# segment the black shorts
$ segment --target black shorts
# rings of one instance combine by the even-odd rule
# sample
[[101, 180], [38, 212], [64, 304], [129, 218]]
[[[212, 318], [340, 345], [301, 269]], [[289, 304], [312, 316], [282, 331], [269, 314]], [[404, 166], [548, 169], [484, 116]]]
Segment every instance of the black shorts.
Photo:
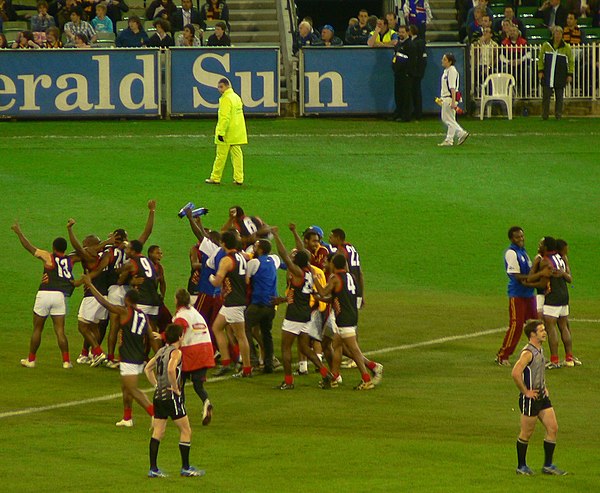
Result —
[[519, 401], [519, 407], [522, 414], [528, 416], [537, 416], [542, 410], [547, 409], [552, 407], [550, 399], [546, 396], [536, 399], [527, 398], [522, 394], [520, 394]]
[[170, 418], [174, 420], [180, 419], [187, 416], [183, 398], [180, 396], [173, 395], [173, 399], [167, 400], [159, 400], [155, 399], [153, 402], [154, 408], [154, 417], [157, 419], [166, 419]]

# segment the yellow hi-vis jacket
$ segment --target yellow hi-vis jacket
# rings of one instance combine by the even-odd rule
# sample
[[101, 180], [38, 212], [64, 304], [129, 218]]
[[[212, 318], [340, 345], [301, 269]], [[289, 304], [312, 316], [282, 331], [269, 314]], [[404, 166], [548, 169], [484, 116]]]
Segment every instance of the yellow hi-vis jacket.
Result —
[[[243, 111], [243, 104], [240, 97], [234, 92], [232, 88], [228, 88], [221, 96], [219, 100], [218, 120], [215, 132], [215, 143], [232, 145], [247, 144], [247, 135], [245, 121]], [[218, 136], [224, 136], [224, 142], [218, 141]]]

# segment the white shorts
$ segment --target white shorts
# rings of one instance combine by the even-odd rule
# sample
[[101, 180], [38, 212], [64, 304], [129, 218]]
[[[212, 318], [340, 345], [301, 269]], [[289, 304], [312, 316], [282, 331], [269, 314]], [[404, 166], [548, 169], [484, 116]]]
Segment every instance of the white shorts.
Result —
[[539, 312], [543, 310], [543, 308], [545, 301], [545, 295], [541, 294], [542, 295], [538, 294], [537, 296], [536, 294], [536, 301], [537, 311]]
[[566, 317], [569, 315], [569, 305], [559, 306], [543, 305], [543, 315], [553, 318]]
[[328, 337], [333, 340], [335, 333], [335, 316], [333, 312], [333, 310], [331, 310], [329, 316], [325, 321], [323, 329], [323, 335]]
[[356, 337], [357, 327], [357, 326], [342, 327], [338, 327], [336, 324], [335, 329], [334, 328], [335, 333], [339, 334], [342, 339], [346, 338], [355, 337]]
[[246, 308], [245, 306], [240, 306], [230, 307], [222, 306], [219, 312], [220, 315], [223, 315], [227, 323], [231, 324], [236, 323], [244, 323], [245, 321], [244, 313]]
[[111, 285], [108, 289], [108, 294], [107, 298], [110, 303], [121, 306], [125, 306], [124, 298], [126, 293], [129, 289], [129, 286], [121, 285]]
[[108, 310], [101, 305], [93, 296], [89, 297], [83, 297], [79, 310], [78, 315], [78, 320], [89, 323], [97, 323], [102, 320], [106, 320], [108, 317]]
[[360, 309], [362, 308], [363, 302], [363, 298], [361, 297], [357, 297], [357, 308]]
[[37, 293], [33, 310], [35, 314], [41, 317], [54, 316], [62, 316], [66, 315], [67, 307], [66, 299], [64, 293], [57, 291], [39, 291]]
[[132, 363], [120, 362], [119, 367], [121, 376], [126, 376], [139, 375], [143, 373], [144, 371], [145, 364], [136, 364]]
[[322, 341], [323, 331], [323, 320], [322, 313], [317, 310], [313, 310], [311, 314], [311, 319], [308, 323], [308, 327], [309, 329], [308, 333], [310, 337], [318, 341]]
[[310, 322], [303, 322], [291, 321], [284, 319], [282, 326], [282, 330], [297, 335], [304, 333], [310, 334]]
[[153, 306], [149, 305], [137, 304], [137, 308], [145, 314], [151, 316], [157, 316], [159, 312], [159, 306]]

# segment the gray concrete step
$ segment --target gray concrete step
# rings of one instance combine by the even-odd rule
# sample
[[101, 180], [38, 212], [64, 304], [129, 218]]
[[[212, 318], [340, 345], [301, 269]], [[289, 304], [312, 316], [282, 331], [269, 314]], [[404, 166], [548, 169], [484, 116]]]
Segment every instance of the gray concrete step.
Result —
[[275, 0], [228, 0], [227, 3], [231, 15], [234, 10], [246, 10], [269, 9], [276, 9]]
[[235, 45], [239, 45], [247, 43], [279, 44], [279, 31], [232, 31], [231, 35], [232, 43]]
[[258, 20], [277, 19], [277, 15], [276, 10], [272, 8], [266, 9], [248, 9], [234, 10], [230, 11], [230, 18], [231, 22], [238, 21], [254, 20]]
[[276, 20], [262, 20], [258, 21], [254, 20], [248, 21], [235, 21], [234, 19], [230, 19], [231, 26], [232, 32], [251, 31], [278, 31], [279, 26]]

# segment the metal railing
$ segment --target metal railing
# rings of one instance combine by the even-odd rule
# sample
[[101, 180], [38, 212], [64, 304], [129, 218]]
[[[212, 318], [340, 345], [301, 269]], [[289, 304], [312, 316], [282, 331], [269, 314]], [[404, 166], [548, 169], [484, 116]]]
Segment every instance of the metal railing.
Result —
[[[515, 92], [515, 99], [542, 99], [542, 89], [537, 76], [539, 54], [541, 49], [541, 45], [520, 46], [516, 47], [496, 46], [483, 46], [471, 45], [470, 50], [469, 65], [470, 77], [471, 99], [481, 100], [482, 85], [488, 75], [495, 73], [506, 73], [514, 76], [516, 81]], [[567, 85], [564, 96], [570, 99], [590, 99], [594, 100], [600, 97], [598, 64], [600, 60], [600, 44], [594, 43], [583, 45], [575, 45], [571, 46], [574, 59], [574, 70], [572, 83]]]
[[276, 0], [278, 20], [280, 32], [280, 42], [284, 75], [286, 80], [287, 94], [289, 103], [298, 101], [298, 58], [293, 55], [293, 45], [294, 35], [297, 25], [296, 7], [293, 0]]

